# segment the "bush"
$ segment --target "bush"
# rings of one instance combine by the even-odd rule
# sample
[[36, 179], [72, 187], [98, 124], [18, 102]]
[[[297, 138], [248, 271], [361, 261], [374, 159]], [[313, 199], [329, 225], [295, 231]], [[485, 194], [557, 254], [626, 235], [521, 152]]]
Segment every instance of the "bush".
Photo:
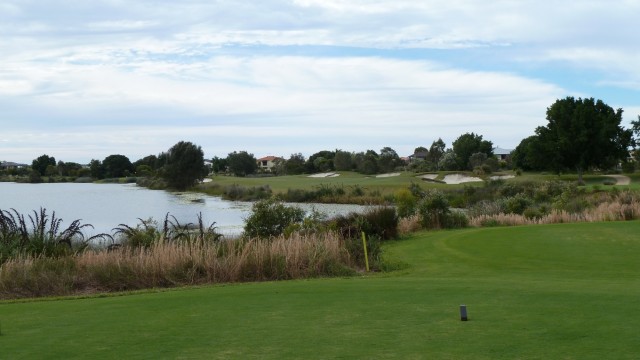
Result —
[[407, 189], [403, 189], [396, 192], [394, 198], [397, 209], [398, 216], [401, 218], [405, 218], [414, 215], [416, 211], [417, 205], [417, 199], [413, 195], [411, 191]]
[[239, 201], [252, 201], [266, 199], [272, 196], [272, 191], [269, 185], [265, 185], [256, 187], [244, 187], [237, 184], [233, 184], [224, 188], [223, 197], [228, 200]]
[[245, 220], [244, 232], [247, 237], [252, 238], [256, 237], [261, 238], [265, 238], [277, 236], [283, 234], [286, 228], [293, 224], [302, 223], [305, 215], [304, 210], [295, 207], [287, 206], [277, 200], [270, 198], [271, 199], [262, 200], [255, 203], [252, 208], [252, 214]]
[[378, 207], [369, 210], [363, 214], [353, 213], [346, 215], [341, 215], [336, 217], [329, 221], [327, 227], [336, 231], [345, 239], [360, 239], [362, 231], [368, 236], [373, 236], [383, 240], [388, 240], [397, 238], [398, 234], [398, 228], [399, 220], [395, 208], [391, 207]]
[[522, 215], [525, 210], [533, 204], [532, 200], [523, 194], [517, 194], [513, 196], [505, 199], [504, 202], [505, 213], [512, 213]]
[[421, 201], [418, 206], [418, 210], [423, 227], [430, 229], [440, 229], [445, 227], [446, 218], [450, 213], [449, 203], [444, 194], [438, 190], [429, 190]]
[[465, 228], [469, 226], [469, 220], [465, 213], [458, 211], [452, 211], [445, 219], [444, 227], [448, 229], [458, 229]]

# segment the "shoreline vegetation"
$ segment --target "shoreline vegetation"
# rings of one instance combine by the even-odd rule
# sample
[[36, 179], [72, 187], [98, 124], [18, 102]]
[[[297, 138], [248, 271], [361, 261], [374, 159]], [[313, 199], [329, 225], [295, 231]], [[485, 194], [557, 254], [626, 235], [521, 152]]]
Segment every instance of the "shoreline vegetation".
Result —
[[120, 225], [110, 234], [99, 235], [108, 246], [96, 247], [79, 230], [90, 225], [75, 222], [67, 229], [60, 228], [60, 220], [41, 209], [25, 216], [13, 210], [2, 210], [0, 218], [0, 300], [47, 296], [63, 296], [107, 292], [117, 292], [159, 287], [171, 287], [243, 281], [258, 281], [321, 277], [350, 276], [364, 271], [366, 262], [361, 235], [366, 233], [368, 257], [373, 271], [393, 270], [397, 265], [385, 263], [382, 256], [382, 243], [427, 230], [585, 222], [623, 221], [640, 219], [640, 194], [634, 190], [603, 186], [598, 183], [603, 178], [594, 178], [588, 187], [565, 181], [551, 181], [516, 178], [511, 180], [497, 180], [450, 187], [414, 182], [398, 190], [392, 185], [384, 197], [395, 206], [378, 206], [363, 214], [352, 214], [329, 219], [318, 213], [305, 214], [283, 204], [282, 199], [274, 196], [255, 202], [250, 218], [246, 219], [244, 236], [226, 239], [216, 232], [215, 222], [207, 226], [200, 217], [194, 224], [180, 224], [168, 214], [162, 223], [144, 219], [135, 227]]

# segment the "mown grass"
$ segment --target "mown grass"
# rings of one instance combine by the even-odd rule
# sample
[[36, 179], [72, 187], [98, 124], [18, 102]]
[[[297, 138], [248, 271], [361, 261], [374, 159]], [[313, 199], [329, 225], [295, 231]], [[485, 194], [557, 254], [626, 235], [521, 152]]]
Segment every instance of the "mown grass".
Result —
[[[435, 182], [423, 181], [417, 176], [421, 175], [411, 172], [401, 172], [400, 176], [384, 177], [377, 177], [373, 175], [365, 175], [353, 172], [337, 172], [341, 176], [324, 178], [313, 178], [308, 175], [279, 176], [269, 177], [252, 177], [242, 178], [230, 176], [213, 176], [212, 182], [199, 185], [196, 190], [215, 195], [223, 195], [225, 190], [233, 186], [255, 189], [266, 186], [276, 195], [281, 194], [286, 194], [288, 190], [313, 191], [323, 187], [335, 189], [340, 188], [344, 190], [345, 196], [332, 198], [336, 201], [362, 203], [368, 201], [373, 202], [392, 197], [396, 191], [408, 188], [412, 183], [417, 183], [424, 188], [433, 188], [445, 190], [455, 190], [470, 186], [474, 187], [483, 186], [482, 182], [452, 185]], [[507, 182], [533, 182], [556, 181], [577, 182], [578, 178], [575, 174], [558, 175], [550, 173], [524, 173]], [[584, 178], [585, 185], [590, 191], [597, 187], [603, 190], [614, 188], [605, 184], [612, 181], [610, 178], [596, 174], [586, 174]], [[630, 176], [632, 180], [631, 185], [621, 186], [615, 186], [621, 189], [640, 189], [640, 174]], [[349, 196], [352, 190], [357, 187], [364, 191], [364, 197]], [[447, 173], [465, 173], [471, 176], [476, 176], [468, 172], [454, 171], [438, 173], [438, 179], [442, 179]], [[510, 171], [487, 175], [487, 178], [493, 175], [511, 175]]]
[[[378, 204], [391, 201], [395, 192], [401, 189], [405, 189], [413, 183], [418, 183], [425, 188], [458, 189], [465, 185], [449, 185], [441, 183], [422, 181], [415, 172], [402, 172], [399, 176], [381, 177], [374, 175], [365, 175], [353, 172], [335, 172], [341, 175], [337, 177], [315, 178], [305, 175], [280, 176], [268, 177], [249, 177], [243, 178], [228, 176], [214, 176], [211, 182], [199, 185], [195, 190], [214, 195], [225, 195], [225, 190], [235, 186], [250, 189], [256, 189], [267, 186], [274, 195], [285, 195], [291, 190], [310, 192], [326, 189], [333, 190], [340, 189], [340, 194], [324, 197], [314, 197], [312, 201], [345, 203]], [[467, 184], [469, 186], [481, 186], [482, 182]], [[360, 191], [359, 195], [353, 194]], [[441, 172], [440, 177], [445, 175]]]
[[[222, 359], [233, 358], [275, 359], [292, 358], [503, 359], [635, 359], [640, 349], [637, 339], [638, 300], [640, 296], [639, 221], [629, 222], [547, 225], [504, 228], [492, 228], [420, 233], [386, 246], [386, 257], [390, 262], [407, 264], [396, 272], [345, 278], [244, 284], [195, 288], [157, 293], [150, 292], [129, 296], [0, 304], [2, 356], [8, 358], [180, 358]], [[470, 322], [459, 321], [458, 306], [463, 303], [468, 306]]]

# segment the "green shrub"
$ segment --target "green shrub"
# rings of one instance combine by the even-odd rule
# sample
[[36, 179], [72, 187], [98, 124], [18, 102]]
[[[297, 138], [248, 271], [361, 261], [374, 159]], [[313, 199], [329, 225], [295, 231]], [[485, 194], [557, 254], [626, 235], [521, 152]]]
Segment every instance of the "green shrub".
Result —
[[456, 229], [465, 228], [469, 226], [469, 220], [466, 214], [460, 211], [451, 211], [449, 215], [445, 219], [445, 228], [452, 229]]
[[414, 215], [416, 211], [417, 207], [417, 199], [413, 195], [411, 191], [407, 189], [403, 189], [396, 192], [394, 198], [397, 209], [398, 217], [405, 218]]
[[124, 224], [119, 224], [119, 226], [113, 229], [115, 238], [117, 239], [117, 244], [133, 248], [148, 248], [161, 238], [161, 234], [157, 222], [150, 218], [146, 220], [138, 219], [139, 223], [134, 227]]
[[235, 184], [225, 187], [223, 194], [223, 198], [230, 200], [237, 201], [252, 201], [266, 199], [272, 196], [272, 192], [271, 188], [267, 185], [260, 186], [256, 187], [244, 187], [237, 184]]
[[272, 198], [259, 201], [253, 204], [251, 215], [246, 219], [244, 229], [245, 236], [252, 238], [255, 237], [265, 238], [277, 236], [283, 234], [286, 228], [293, 224], [303, 222], [305, 214], [303, 210], [295, 207], [287, 206], [275, 199]]
[[375, 207], [362, 214], [354, 213], [337, 216], [327, 222], [327, 228], [336, 231], [344, 238], [360, 238], [363, 231], [368, 236], [374, 236], [382, 240], [388, 240], [397, 238], [398, 234], [398, 227], [399, 219], [395, 208], [391, 207]]
[[438, 190], [429, 190], [420, 202], [418, 206], [418, 212], [420, 216], [423, 227], [430, 229], [439, 229], [445, 227], [446, 218], [450, 213], [449, 203], [443, 192]]
[[505, 212], [508, 213], [518, 214], [521, 215], [529, 207], [533, 204], [533, 201], [525, 195], [520, 193], [513, 196], [509, 197], [504, 200], [504, 204]]

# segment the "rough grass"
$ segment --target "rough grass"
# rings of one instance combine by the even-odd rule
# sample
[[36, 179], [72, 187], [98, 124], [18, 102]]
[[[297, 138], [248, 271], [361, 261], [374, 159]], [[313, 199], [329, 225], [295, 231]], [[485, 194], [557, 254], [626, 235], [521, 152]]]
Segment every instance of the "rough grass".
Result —
[[[151, 292], [128, 296], [0, 304], [2, 357], [11, 358], [93, 358], [288, 359], [343, 358], [416, 359], [636, 359], [639, 349], [637, 335], [640, 265], [638, 261], [640, 221], [460, 230], [422, 233], [402, 241], [390, 243], [386, 249], [387, 259], [407, 263], [404, 269], [391, 273], [348, 278], [289, 281], [206, 287], [157, 293]], [[470, 321], [461, 323], [458, 312], [459, 304], [467, 304]]]

